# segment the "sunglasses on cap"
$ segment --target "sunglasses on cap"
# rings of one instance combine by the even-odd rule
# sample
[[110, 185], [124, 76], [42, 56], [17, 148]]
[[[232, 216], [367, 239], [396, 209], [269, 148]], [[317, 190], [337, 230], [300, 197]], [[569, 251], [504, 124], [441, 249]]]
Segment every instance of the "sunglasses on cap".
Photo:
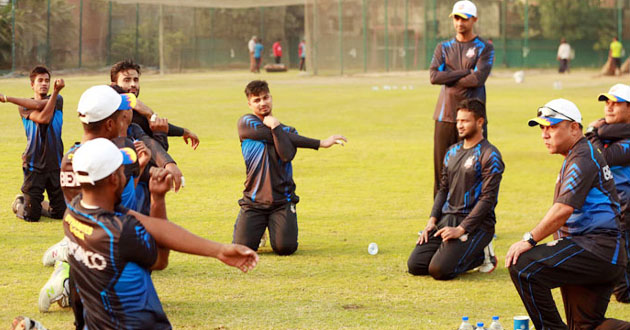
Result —
[[[539, 117], [548, 117], [560, 119], [567, 119], [575, 122], [576, 120], [554, 109], [547, 106], [543, 106], [538, 108], [537, 115]], [[559, 118], [558, 115], [559, 115], [565, 118]]]

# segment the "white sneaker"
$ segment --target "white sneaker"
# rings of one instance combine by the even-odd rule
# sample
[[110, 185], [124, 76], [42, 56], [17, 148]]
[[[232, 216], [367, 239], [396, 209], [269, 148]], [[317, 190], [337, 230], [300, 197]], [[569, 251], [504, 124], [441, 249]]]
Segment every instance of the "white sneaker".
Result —
[[497, 266], [498, 261], [496, 257], [492, 246], [492, 242], [490, 242], [484, 249], [484, 261], [482, 265], [478, 268], [478, 271], [484, 273], [491, 273]]
[[59, 242], [47, 249], [43, 256], [42, 262], [44, 266], [54, 266], [56, 261], [68, 262], [68, 238], [64, 236], [64, 238]]
[[51, 304], [64, 299], [67, 301], [69, 296], [68, 288], [65, 282], [68, 282], [69, 274], [69, 264], [65, 262], [57, 261], [55, 265], [55, 268], [50, 278], [42, 288], [39, 295], [38, 305], [40, 312], [47, 312]]
[[267, 237], [268, 237], [267, 235], [267, 231], [265, 231], [259, 243], [259, 248], [264, 247], [266, 245]]
[[21, 194], [19, 194], [15, 196], [14, 201], [13, 201], [11, 206], [12, 208], [12, 212], [17, 215], [19, 207], [19, 206], [24, 204], [24, 196]]
[[47, 330], [41, 323], [37, 321], [24, 316], [18, 316], [12, 321], [12, 325], [11, 330]]

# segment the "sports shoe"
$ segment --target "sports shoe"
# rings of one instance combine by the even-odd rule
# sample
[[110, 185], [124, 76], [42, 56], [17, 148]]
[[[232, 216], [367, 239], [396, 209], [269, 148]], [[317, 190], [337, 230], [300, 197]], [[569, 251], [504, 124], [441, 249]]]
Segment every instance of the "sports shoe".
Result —
[[20, 204], [24, 205], [24, 197], [22, 194], [18, 194], [14, 199], [14, 200], [12, 203], [11, 207], [14, 214], [17, 214], [18, 210]]
[[265, 231], [259, 243], [259, 248], [263, 247], [266, 245], [267, 237], [268, 239], [267, 232], [267, 231]]
[[484, 273], [491, 273], [497, 266], [498, 261], [496, 257], [492, 246], [492, 242], [490, 242], [484, 249], [484, 261], [482, 265], [478, 268], [478, 271]]
[[12, 321], [12, 325], [11, 330], [47, 330], [41, 323], [37, 321], [24, 316], [18, 316]]
[[64, 236], [64, 238], [60, 241], [47, 249], [43, 256], [42, 261], [44, 266], [54, 266], [55, 262], [58, 261], [68, 262], [68, 238]]
[[53, 302], [56, 302], [64, 299], [68, 300], [69, 292], [66, 283], [69, 277], [69, 263], [58, 261], [55, 264], [55, 268], [50, 278], [42, 288], [39, 295], [38, 305], [40, 312], [47, 312]]

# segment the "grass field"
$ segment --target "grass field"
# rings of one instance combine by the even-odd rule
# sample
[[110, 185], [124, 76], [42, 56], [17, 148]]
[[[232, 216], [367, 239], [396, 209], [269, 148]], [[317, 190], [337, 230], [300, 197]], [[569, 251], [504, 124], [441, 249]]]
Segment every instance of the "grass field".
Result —
[[[297, 187], [300, 240], [299, 251], [290, 257], [272, 255], [269, 245], [261, 250], [259, 267], [245, 275], [216, 261], [172, 252], [168, 269], [152, 276], [167, 315], [175, 328], [383, 328], [456, 329], [463, 315], [488, 324], [492, 315], [499, 315], [505, 328], [511, 328], [511, 317], [526, 313], [502, 263], [508, 247], [536, 224], [551, 205], [555, 180], [563, 158], [548, 155], [541, 141], [539, 129], [527, 127], [526, 120], [534, 116], [537, 108], [556, 96], [571, 99], [580, 107], [586, 124], [602, 116], [603, 104], [596, 101], [597, 93], [606, 91], [619, 79], [596, 77], [595, 71], [576, 71], [561, 77], [550, 71], [528, 72], [524, 84], [516, 85], [508, 71], [497, 70], [487, 82], [490, 141], [501, 150], [506, 167], [497, 206], [496, 249], [500, 265], [492, 274], [468, 273], [448, 282], [439, 282], [427, 277], [413, 277], [406, 273], [406, 260], [415, 243], [418, 230], [424, 227], [432, 205], [432, 181], [433, 111], [439, 87], [428, 84], [428, 72], [347, 77], [304, 77], [291, 72], [285, 74], [203, 73], [161, 76], [148, 74], [142, 77], [141, 99], [172, 122], [197, 132], [202, 142], [195, 152], [179, 138], [171, 138], [171, 152], [185, 175], [187, 186], [180, 193], [167, 195], [169, 219], [204, 237], [229, 243], [246, 173], [236, 130], [237, 119], [248, 110], [242, 89], [253, 78], [268, 79], [274, 99], [274, 113], [283, 123], [295, 126], [302, 135], [323, 139], [336, 132], [348, 136], [349, 144], [328, 149], [299, 151], [293, 163]], [[25, 145], [24, 131], [16, 107], [0, 103], [0, 166], [2, 187], [0, 191], [0, 251], [0, 328], [8, 326], [11, 319], [20, 314], [38, 319], [51, 329], [71, 329], [72, 314], [54, 305], [49, 313], [42, 314], [37, 311], [38, 292], [53, 270], [41, 265], [42, 252], [63, 237], [62, 222], [44, 218], [38, 224], [17, 220], [9, 208], [22, 183], [21, 154]], [[83, 133], [75, 112], [79, 96], [88, 86], [108, 82], [108, 73], [89, 76], [66, 76], [63, 139], [67, 150]], [[28, 78], [0, 80], [0, 93], [30, 98]], [[630, 320], [630, 307], [612, 301], [607, 316]], [[366, 253], [369, 242], [377, 242], [381, 251], [375, 257]], [[561, 80], [563, 89], [552, 89], [553, 81]], [[559, 310], [563, 310], [558, 290], [554, 291]]]

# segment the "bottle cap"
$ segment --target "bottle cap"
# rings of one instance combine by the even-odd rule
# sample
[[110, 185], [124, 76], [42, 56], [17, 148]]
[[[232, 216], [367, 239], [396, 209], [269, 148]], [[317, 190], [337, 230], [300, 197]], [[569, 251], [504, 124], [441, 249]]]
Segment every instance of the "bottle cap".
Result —
[[477, 327], [483, 327], [484, 325], [484, 323], [482, 322], [478, 322], [477, 325]]
[[464, 321], [468, 321], [469, 319], [469, 317], [467, 316], [463, 316], [462, 319]]
[[492, 319], [494, 321], [498, 321], [499, 320], [499, 316], [493, 316]]

